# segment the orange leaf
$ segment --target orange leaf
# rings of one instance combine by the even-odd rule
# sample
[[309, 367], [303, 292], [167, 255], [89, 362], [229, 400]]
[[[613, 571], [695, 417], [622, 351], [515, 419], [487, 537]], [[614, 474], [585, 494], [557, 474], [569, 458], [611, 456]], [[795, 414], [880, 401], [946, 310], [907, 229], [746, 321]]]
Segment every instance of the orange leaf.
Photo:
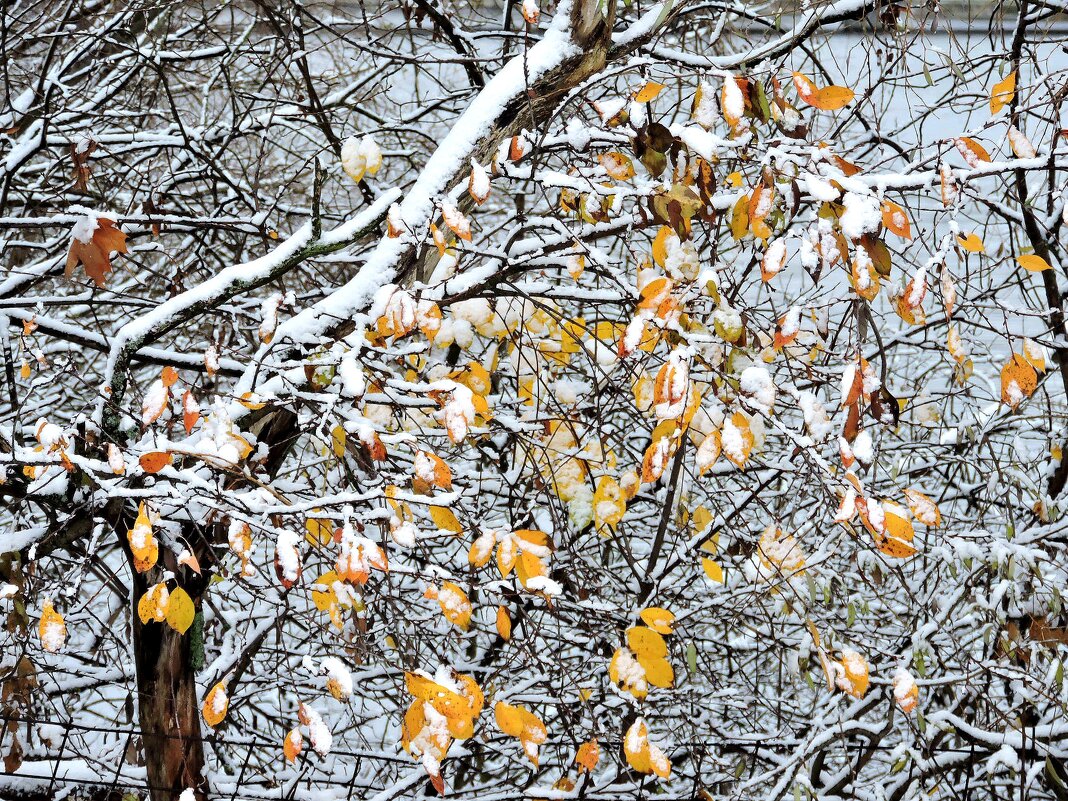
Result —
[[190, 390], [186, 390], [183, 396], [183, 423], [186, 433], [189, 434], [195, 426], [201, 416], [198, 403]]
[[971, 168], [975, 169], [982, 163], [991, 161], [990, 155], [981, 144], [969, 137], [960, 137], [955, 140], [956, 146], [961, 155]]
[[202, 714], [206, 723], [213, 728], [219, 725], [225, 717], [228, 707], [228, 696], [223, 682], [219, 682], [209, 691], [202, 706]]
[[819, 90], [813, 82], [801, 72], [794, 72], [792, 77], [796, 89], [801, 99], [808, 104], [815, 98]]
[[447, 200], [443, 200], [441, 204], [441, 209], [444, 222], [460, 239], [467, 241], [471, 241], [472, 236], [470, 222], [457, 207]]
[[139, 459], [139, 463], [141, 467], [146, 473], [153, 474], [157, 473], [166, 466], [171, 464], [173, 460], [172, 454], [168, 452], [153, 452], [142, 455]]
[[1022, 354], [1013, 354], [1008, 363], [1001, 369], [1002, 402], [1014, 409], [1026, 398], [1033, 394], [1037, 386], [1038, 375], [1034, 368]]
[[941, 515], [937, 504], [930, 498], [924, 494], [914, 489], [906, 489], [904, 493], [908, 502], [909, 508], [914, 517], [926, 526], [933, 528], [941, 525]]
[[806, 76], [799, 72], [794, 72], [792, 77], [799, 96], [805, 103], [818, 109], [830, 111], [839, 109], [852, 102], [855, 96], [853, 90], [847, 87], [831, 85], [820, 89]]
[[600, 749], [597, 739], [595, 738], [581, 744], [578, 751], [575, 761], [579, 766], [579, 773], [586, 772], [592, 772], [596, 767], [599, 761], [600, 755]]
[[300, 732], [299, 728], [293, 728], [285, 737], [283, 745], [283, 752], [286, 759], [290, 762], [295, 762], [303, 747], [303, 737]]
[[882, 204], [882, 223], [891, 232], [905, 239], [912, 240], [910, 223], [904, 209], [900, 205], [888, 200], [884, 200]]

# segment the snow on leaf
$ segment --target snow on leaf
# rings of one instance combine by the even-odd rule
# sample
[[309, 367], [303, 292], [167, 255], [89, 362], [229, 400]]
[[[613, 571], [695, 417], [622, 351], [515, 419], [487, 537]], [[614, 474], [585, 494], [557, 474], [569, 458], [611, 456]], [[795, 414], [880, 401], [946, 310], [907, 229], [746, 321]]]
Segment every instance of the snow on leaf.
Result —
[[437, 599], [443, 615], [450, 623], [465, 631], [469, 628], [472, 612], [472, 605], [466, 593], [456, 583], [445, 581], [437, 592]]
[[974, 139], [969, 137], [959, 137], [954, 140], [957, 149], [970, 168], [976, 169], [983, 163], [987, 163], [991, 161], [990, 155], [982, 145]]
[[893, 689], [894, 699], [905, 714], [910, 714], [918, 707], [919, 689], [913, 676], [907, 670], [898, 670], [894, 676]]
[[881, 210], [882, 218], [882, 222], [885, 228], [895, 234], [907, 240], [911, 240], [912, 238], [910, 223], [904, 209], [898, 204], [888, 200], [883, 200]]
[[870, 683], [868, 662], [861, 654], [851, 649], [843, 649], [841, 661], [837, 664], [836, 677], [836, 684], [839, 689], [856, 698], [863, 698], [867, 691]]
[[489, 198], [490, 192], [490, 178], [485, 168], [472, 158], [471, 163], [471, 172], [468, 184], [468, 192], [472, 199], [477, 205], [481, 205]]
[[152, 521], [146, 504], [141, 502], [135, 522], [132, 528], [128, 531], [127, 536], [135, 568], [140, 573], [146, 572], [154, 566], [158, 560], [159, 548], [153, 533]]
[[466, 241], [470, 241], [472, 237], [470, 222], [467, 218], [451, 201], [443, 199], [441, 202], [441, 210], [443, 219], [446, 225], [461, 239]]
[[614, 530], [623, 517], [626, 511], [626, 502], [618, 482], [610, 476], [601, 476], [598, 480], [593, 498], [593, 506], [595, 527], [600, 530], [604, 527]]
[[46, 651], [52, 653], [59, 652], [65, 646], [67, 631], [63, 616], [55, 610], [51, 600], [46, 600], [42, 607], [42, 611], [38, 627], [38, 633], [42, 648]]
[[283, 743], [283, 753], [287, 761], [294, 763], [303, 749], [303, 737], [299, 729], [295, 727], [285, 736]]
[[629, 766], [636, 771], [643, 774], [654, 773], [661, 778], [667, 779], [670, 775], [671, 769], [671, 763], [661, 749], [650, 743], [648, 727], [644, 719], [639, 716], [628, 729], [624, 737], [624, 755]]
[[164, 383], [162, 379], [157, 379], [149, 388], [143, 399], [141, 417], [142, 425], [147, 427], [159, 419], [167, 408], [169, 401], [169, 389]]

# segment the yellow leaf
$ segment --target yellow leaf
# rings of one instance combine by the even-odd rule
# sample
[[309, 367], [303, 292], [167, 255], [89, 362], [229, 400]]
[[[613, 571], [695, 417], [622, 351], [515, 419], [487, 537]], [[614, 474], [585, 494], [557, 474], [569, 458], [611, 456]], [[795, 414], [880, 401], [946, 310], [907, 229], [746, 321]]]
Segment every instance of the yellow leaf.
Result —
[[333, 584], [340, 579], [336, 571], [331, 570], [321, 575], [314, 581], [314, 585], [322, 585], [328, 589], [320, 591], [314, 590], [311, 592], [313, 603], [319, 611], [328, 611], [331, 607], [337, 603], [337, 597], [335, 592], [332, 588]]
[[497, 611], [496, 622], [496, 629], [503, 640], [508, 641], [511, 639], [511, 621], [504, 606], [499, 606]]
[[666, 659], [662, 658], [643, 658], [639, 657], [639, 662], [645, 671], [646, 680], [650, 685], [662, 688], [669, 688], [673, 686], [674, 675], [672, 667]]
[[651, 773], [651, 768], [649, 756], [648, 731], [647, 726], [642, 718], [638, 718], [627, 731], [624, 741], [624, 751], [627, 762], [631, 768], [640, 773]]
[[700, 506], [693, 512], [692, 519], [693, 526], [695, 534], [700, 534], [712, 523], [714, 518], [711, 512], [704, 506]]
[[612, 151], [599, 156], [598, 161], [611, 178], [618, 181], [628, 180], [636, 174], [631, 159], [624, 154], [617, 151]]
[[626, 504], [621, 487], [615, 479], [609, 476], [601, 476], [598, 480], [594, 496], [593, 505], [595, 528], [599, 531], [604, 525], [614, 530], [623, 517], [626, 511]]
[[992, 114], [997, 114], [1007, 105], [1011, 104], [1015, 93], [1016, 81], [1016, 71], [1014, 70], [1003, 79], [993, 85], [990, 95], [990, 109]]
[[1029, 272], [1041, 272], [1052, 268], [1050, 264], [1043, 258], [1035, 254], [1027, 254], [1017, 257], [1018, 264]]
[[669, 237], [675, 235], [670, 227], [662, 225], [652, 243], [652, 255], [654, 261], [658, 266], [663, 267], [667, 258], [666, 244]]
[[138, 601], [138, 615], [143, 625], [151, 621], [161, 622], [167, 618], [167, 611], [170, 595], [164, 582], [160, 582], [147, 590]]
[[748, 461], [755, 441], [751, 428], [749, 419], [742, 411], [735, 411], [731, 417], [724, 421], [721, 433], [722, 453], [733, 463], [738, 467], [743, 469]]
[[468, 560], [471, 565], [477, 568], [484, 567], [490, 560], [492, 556], [494, 544], [496, 543], [496, 533], [492, 530], [486, 530], [473, 542], [469, 550]]
[[332, 521], [318, 518], [308, 518], [306, 521], [306, 539], [309, 544], [315, 547], [320, 547], [328, 544], [332, 541], [334, 527]]
[[1036, 341], [1026, 337], [1023, 342], [1023, 354], [1025, 358], [1038, 372], [1043, 373], [1047, 370], [1047, 355], [1045, 347]]
[[509, 736], [518, 738], [521, 742], [525, 755], [537, 766], [538, 764], [538, 746], [547, 740], [547, 730], [540, 718], [522, 706], [516, 706], [499, 701], [494, 708], [496, 722], [501, 731]]
[[634, 96], [635, 102], [642, 103], [647, 103], [653, 99], [665, 88], [663, 84], [650, 81], [645, 84]]
[[983, 146], [975, 140], [969, 137], [960, 137], [955, 140], [956, 147], [969, 166], [974, 169], [978, 167], [980, 163], [987, 163], [991, 161], [989, 154]]
[[640, 659], [647, 657], [652, 658], [664, 658], [667, 653], [667, 644], [661, 635], [650, 628], [636, 626], [627, 630], [627, 643], [629, 648]]
[[735, 240], [740, 240], [746, 235], [749, 230], [749, 220], [748, 216], [749, 200], [749, 196], [743, 193], [736, 202], [732, 210], [730, 225], [732, 235]]
[[707, 577], [711, 580], [717, 583], [723, 583], [724, 579], [722, 567], [713, 559], [706, 557], [702, 559], [702, 566]]
[[957, 241], [961, 248], [968, 252], [975, 253], [985, 253], [985, 246], [982, 240], [974, 233], [971, 233], [957, 236]]
[[849, 104], [855, 97], [853, 90], [847, 87], [837, 86], [830, 86], [819, 88], [806, 76], [799, 72], [793, 72], [793, 79], [794, 84], [800, 98], [807, 104], [821, 110], [836, 110]]
[[653, 773], [662, 778], [670, 777], [671, 766], [670, 762], [660, 748], [651, 744], [648, 739], [648, 727], [643, 718], [638, 718], [626, 732], [623, 745], [626, 759], [631, 768], [640, 773]]
[[866, 659], [860, 654], [849, 649], [843, 649], [843, 660], [839, 663], [841, 670], [837, 678], [838, 687], [855, 698], [862, 698], [867, 692], [869, 685], [869, 667]]
[[167, 606], [166, 621], [172, 628], [183, 635], [193, 623], [195, 616], [195, 606], [193, 600], [183, 588], [179, 587], [169, 594], [169, 602]]
[[910, 544], [914, 538], [914, 528], [904, 507], [886, 500], [882, 503], [883, 517], [883, 526], [882, 531], [874, 532], [877, 547], [882, 553], [895, 558], [907, 558], [916, 554], [918, 550]]
[[524, 588], [528, 588], [529, 580], [534, 577], [543, 576], [546, 574], [544, 565], [538, 556], [527, 551], [521, 551], [518, 556], [515, 562], [515, 566], [516, 572], [521, 584]]
[[445, 507], [435, 506], [430, 506], [429, 511], [431, 520], [438, 529], [455, 533], [461, 533], [463, 528], [453, 512], [449, 509]]
[[839, 86], [828, 86], [819, 90], [811, 103], [816, 108], [829, 111], [840, 109], [853, 101], [855, 94], [853, 90], [847, 87]]
[[259, 410], [265, 407], [266, 403], [259, 400], [255, 393], [250, 391], [242, 394], [238, 401], [242, 406], [251, 410]]
[[345, 454], [347, 435], [343, 427], [339, 425], [333, 428], [331, 432], [331, 448], [335, 456], [339, 459], [344, 458]]
[[154, 566], [158, 558], [158, 545], [153, 535], [151, 520], [145, 503], [141, 502], [135, 524], [128, 532], [128, 539], [136, 570], [141, 573], [146, 572]]
[[673, 624], [676, 617], [669, 611], [659, 607], [649, 607], [641, 611], [640, 616], [643, 621], [648, 626], [655, 631], [661, 634], [669, 634], [673, 633]]
[[220, 681], [209, 691], [202, 705], [202, 714], [206, 723], [213, 728], [219, 725], [225, 717], [228, 709], [228, 697], [224, 683]]

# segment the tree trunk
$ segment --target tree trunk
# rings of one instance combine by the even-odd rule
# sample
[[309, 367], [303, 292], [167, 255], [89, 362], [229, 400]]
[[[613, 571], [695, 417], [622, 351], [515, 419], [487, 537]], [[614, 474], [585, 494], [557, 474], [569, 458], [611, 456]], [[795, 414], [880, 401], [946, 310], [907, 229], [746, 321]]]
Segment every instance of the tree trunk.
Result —
[[[137, 674], [140, 725], [142, 732], [147, 779], [153, 801], [175, 801], [183, 790], [193, 787], [199, 800], [206, 797], [203, 774], [204, 758], [197, 690], [191, 658], [191, 632], [181, 634], [164, 623], [152, 622], [143, 625], [135, 612], [133, 619], [133, 640]], [[145, 588], [141, 586], [135, 594], [135, 606]], [[199, 608], [199, 596], [189, 592]], [[136, 584], [145, 585], [143, 579]]]

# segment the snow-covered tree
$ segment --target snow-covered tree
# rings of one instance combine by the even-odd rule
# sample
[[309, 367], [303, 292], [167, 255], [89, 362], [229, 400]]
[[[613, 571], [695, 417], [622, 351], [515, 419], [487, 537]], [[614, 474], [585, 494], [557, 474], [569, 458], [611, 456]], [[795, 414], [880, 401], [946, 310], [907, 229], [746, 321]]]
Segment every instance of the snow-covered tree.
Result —
[[0, 399], [2, 797], [202, 799], [584, 798], [777, 799], [1068, 798], [1068, 685], [1066, 679], [1068, 332], [1065, 327], [1068, 159], [1068, 2], [1050, 0], [965, 4], [963, 10], [895, 0], [782, 3], [586, 0], [489, 4], [408, 0], [355, 3], [50, 0], [0, 8], [0, 212], [5, 272], [0, 282], [3, 383]]

